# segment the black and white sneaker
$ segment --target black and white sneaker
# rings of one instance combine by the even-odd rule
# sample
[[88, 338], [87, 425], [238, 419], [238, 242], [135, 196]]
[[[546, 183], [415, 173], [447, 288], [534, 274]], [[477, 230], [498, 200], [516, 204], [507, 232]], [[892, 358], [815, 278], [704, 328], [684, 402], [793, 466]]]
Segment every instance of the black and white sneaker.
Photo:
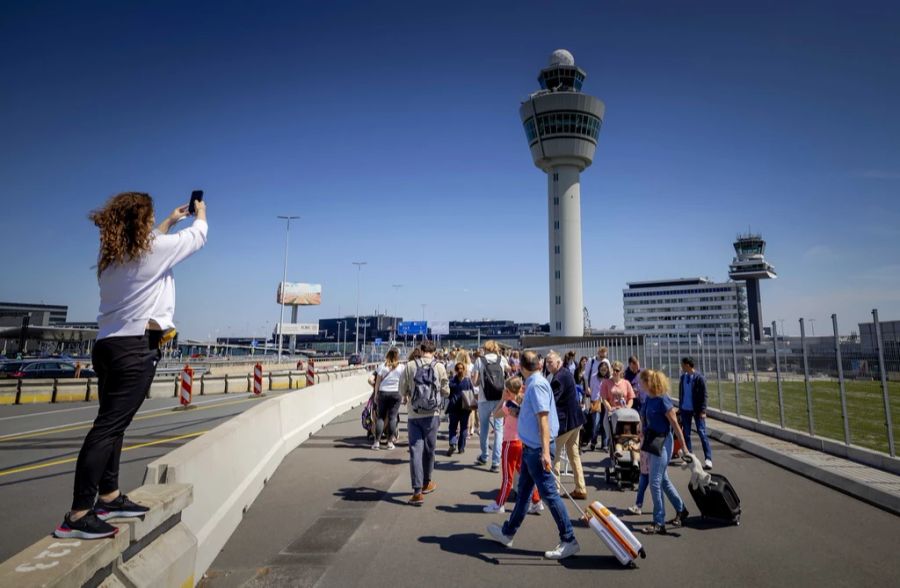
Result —
[[99, 539], [116, 536], [119, 529], [103, 521], [92, 510], [76, 521], [71, 521], [69, 512], [65, 515], [63, 523], [58, 526], [53, 532], [53, 536], [57, 538], [66, 539], [72, 538], [89, 540], [94, 539]]
[[98, 499], [94, 511], [99, 519], [103, 521], [111, 518], [120, 517], [142, 517], [149, 511], [148, 507], [139, 505], [130, 500], [126, 495], [120, 494], [116, 499], [106, 502]]

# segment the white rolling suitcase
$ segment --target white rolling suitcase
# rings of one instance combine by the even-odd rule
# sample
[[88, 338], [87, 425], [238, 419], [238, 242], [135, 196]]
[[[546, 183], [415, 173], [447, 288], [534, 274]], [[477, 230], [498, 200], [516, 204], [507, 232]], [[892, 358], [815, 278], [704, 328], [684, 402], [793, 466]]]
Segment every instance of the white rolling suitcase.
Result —
[[582, 516], [588, 523], [591, 528], [600, 538], [622, 565], [636, 568], [636, 558], [646, 558], [646, 553], [641, 544], [630, 530], [621, 520], [598, 501], [592, 502], [585, 513], [560, 482], [560, 486]]

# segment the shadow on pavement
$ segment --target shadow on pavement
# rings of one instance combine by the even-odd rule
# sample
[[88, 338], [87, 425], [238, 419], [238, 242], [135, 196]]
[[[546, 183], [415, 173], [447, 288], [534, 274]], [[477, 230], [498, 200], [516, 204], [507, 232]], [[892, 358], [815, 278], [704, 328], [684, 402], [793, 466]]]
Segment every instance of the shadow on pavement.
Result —
[[[437, 536], [426, 536], [418, 538], [421, 543], [438, 545], [442, 551], [464, 555], [495, 565], [545, 565], [549, 562], [541, 557], [540, 553], [513, 548], [507, 548], [481, 535], [473, 533], [463, 533], [445, 537]], [[524, 557], [509, 557], [511, 556], [526, 556]]]
[[459, 514], [462, 513], [468, 514], [479, 513], [483, 513], [484, 505], [474, 504], [458, 504], [454, 506], [440, 505], [436, 507], [436, 510], [443, 512]]
[[622, 566], [613, 555], [578, 555], [559, 561], [559, 564], [567, 569], [576, 570], [610, 570], [629, 571], [634, 568]]
[[387, 465], [400, 465], [408, 463], [408, 460], [401, 458], [387, 458], [365, 457], [355, 457], [348, 460], [354, 462], [378, 462]]

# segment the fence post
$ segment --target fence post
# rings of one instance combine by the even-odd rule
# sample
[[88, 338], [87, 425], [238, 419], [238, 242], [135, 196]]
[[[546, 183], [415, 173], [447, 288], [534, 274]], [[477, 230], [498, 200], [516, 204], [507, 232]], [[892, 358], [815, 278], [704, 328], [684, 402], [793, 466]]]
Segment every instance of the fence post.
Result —
[[878, 355], [880, 376], [882, 385], [883, 399], [886, 421], [885, 421], [888, 443], [889, 453], [891, 457], [895, 457], [895, 448], [893, 435], [892, 418], [885, 363], [882, 336], [877, 308], [872, 310]]
[[808, 424], [808, 429], [810, 436], [814, 436], [814, 420], [811, 385], [809, 376], [808, 357], [808, 352], [805, 339], [805, 322], [803, 318], [799, 318], [801, 341], [805, 388], [807, 400]]
[[785, 428], [784, 404], [783, 399], [783, 390], [781, 377], [780, 360], [778, 352], [778, 335], [776, 325], [776, 321], [771, 321], [774, 352], [776, 368], [776, 376], [779, 411], [780, 428]]
[[670, 370], [671, 362], [671, 336], [667, 332], [666, 337], [667, 349], [666, 354], [666, 361], [664, 371], [669, 378], [671, 378]]
[[750, 330], [750, 340], [751, 348], [752, 366], [754, 385], [755, 407], [757, 421], [761, 423], [759, 388], [757, 362], [755, 342], [755, 326], [751, 323]]
[[736, 408], [735, 413], [739, 416], [741, 416], [740, 400], [739, 384], [738, 369], [737, 355], [736, 351], [735, 330], [732, 326], [731, 332], [734, 378], [735, 396]]
[[722, 365], [718, 358], [720, 357], [719, 350], [719, 329], [716, 329], [716, 391], [719, 395], [719, 410], [722, 410]]
[[836, 359], [838, 372], [840, 398], [844, 435], [844, 440], [846, 445], [850, 445], [850, 432], [849, 421], [846, 402], [846, 393], [843, 370], [837, 319], [837, 314], [831, 314], [832, 318]]

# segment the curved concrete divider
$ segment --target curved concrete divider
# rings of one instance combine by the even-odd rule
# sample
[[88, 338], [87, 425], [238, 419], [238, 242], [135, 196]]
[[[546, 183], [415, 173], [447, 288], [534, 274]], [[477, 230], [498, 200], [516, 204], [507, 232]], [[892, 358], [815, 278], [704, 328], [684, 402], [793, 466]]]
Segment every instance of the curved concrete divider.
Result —
[[55, 384], [53, 379], [26, 379], [21, 381], [19, 399], [18, 404], [44, 403], [48, 403], [52, 401]]
[[193, 484], [194, 503], [183, 512], [183, 521], [188, 531], [198, 539], [194, 578], [199, 581], [240, 522], [244, 511], [248, 509], [287, 453], [293, 450], [313, 433], [347, 410], [367, 399], [372, 391], [361, 368], [339, 373], [345, 377], [337, 381], [325, 382], [305, 390], [265, 400], [200, 437], [147, 465], [144, 484]]
[[0, 380], [0, 405], [7, 405], [16, 404], [19, 386], [19, 381], [11, 379]]

